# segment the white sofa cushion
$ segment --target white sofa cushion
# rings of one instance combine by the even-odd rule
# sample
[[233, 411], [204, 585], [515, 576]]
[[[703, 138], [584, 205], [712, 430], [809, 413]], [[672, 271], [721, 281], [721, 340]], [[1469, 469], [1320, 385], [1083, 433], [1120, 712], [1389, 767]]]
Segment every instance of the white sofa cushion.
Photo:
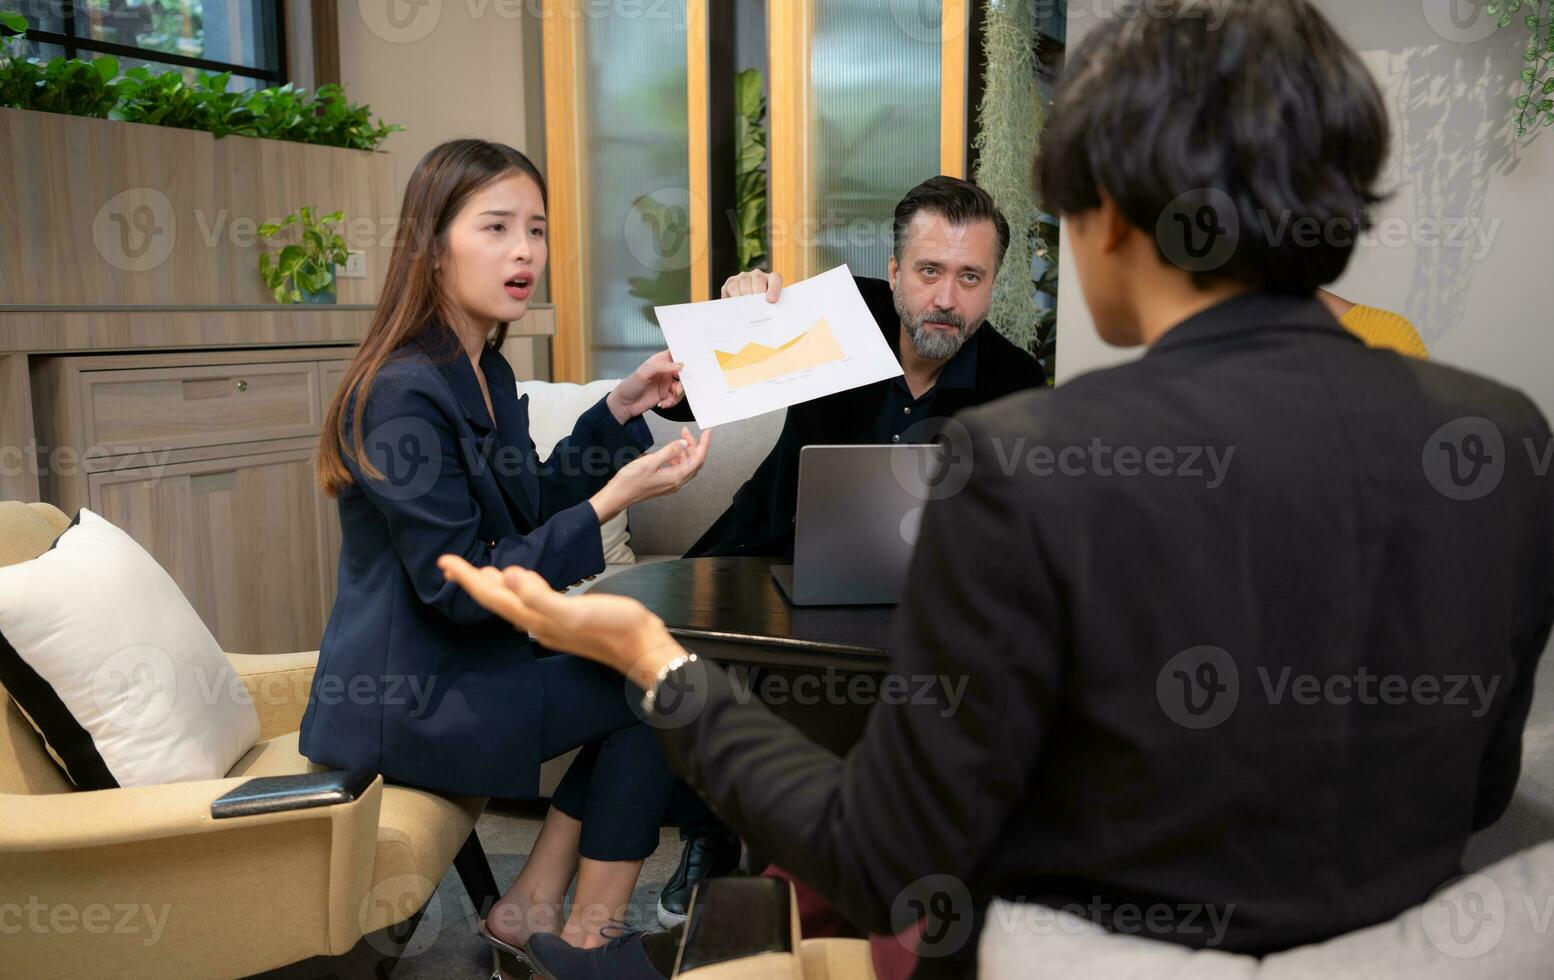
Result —
[[50, 753], [80, 790], [222, 778], [257, 741], [260, 729], [258, 713], [226, 656], [170, 576], [127, 534], [89, 510], [83, 510], [50, 549], [33, 559], [0, 569], [0, 681], [43, 739]]
[[[1444, 886], [1422, 904], [1407, 910], [1389, 921], [1314, 944], [1258, 958], [1209, 949], [1197, 950], [1148, 937], [1147, 910], [1140, 910], [1138, 934], [1111, 933], [1071, 912], [995, 900], [978, 943], [978, 974], [986, 980], [1036, 980], [1091, 976], [1143, 980], [1340, 980], [1351, 977], [1372, 980], [1545, 980], [1554, 975], [1554, 842], [1545, 842]], [[1209, 916], [1198, 917], [1205, 936], [1213, 936], [1214, 926]], [[1235, 912], [1232, 905], [1219, 914], [1221, 924]]]
[[[547, 460], [557, 444], [570, 435], [579, 417], [589, 408], [609, 394], [619, 382], [614, 380], [598, 380], [585, 385], [536, 381], [518, 381], [517, 388], [519, 397], [528, 396], [530, 434], [541, 460]], [[602, 526], [603, 551], [607, 565], [634, 564], [636, 559], [630, 544], [627, 514], [623, 513]]]
[[[727, 509], [739, 488], [749, 479], [776, 443], [785, 421], [786, 412], [780, 411], [716, 427], [706, 463], [697, 476], [677, 493], [639, 502], [630, 508], [634, 548], [640, 561], [649, 556], [681, 557], [714, 523]], [[656, 444], [663, 445], [680, 436], [682, 427], [688, 426], [695, 438], [701, 433], [697, 424], [674, 422], [651, 412], [646, 416]]]

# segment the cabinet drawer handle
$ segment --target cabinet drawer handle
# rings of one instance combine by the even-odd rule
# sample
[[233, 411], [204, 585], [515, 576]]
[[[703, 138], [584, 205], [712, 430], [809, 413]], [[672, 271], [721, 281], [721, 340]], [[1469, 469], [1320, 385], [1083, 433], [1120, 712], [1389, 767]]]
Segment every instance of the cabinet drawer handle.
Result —
[[248, 382], [240, 378], [236, 383], [236, 388], [238, 392], [246, 392], [248, 389]]

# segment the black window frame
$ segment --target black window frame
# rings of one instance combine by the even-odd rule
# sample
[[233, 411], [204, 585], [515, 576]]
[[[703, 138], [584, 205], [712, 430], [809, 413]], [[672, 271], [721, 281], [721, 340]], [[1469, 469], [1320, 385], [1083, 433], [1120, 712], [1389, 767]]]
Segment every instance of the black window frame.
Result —
[[274, 48], [276, 52], [276, 66], [272, 69], [188, 56], [83, 36], [76, 34], [76, 4], [71, 0], [64, 0], [60, 4], [63, 32], [55, 32], [29, 28], [24, 35], [27, 39], [64, 48], [66, 58], [76, 58], [83, 52], [135, 59], [176, 68], [193, 68], [217, 74], [229, 72], [235, 77], [252, 78], [264, 83], [263, 87], [281, 86], [287, 83], [289, 76], [286, 39], [285, 0], [255, 0], [256, 4], [269, 3], [273, 12]]

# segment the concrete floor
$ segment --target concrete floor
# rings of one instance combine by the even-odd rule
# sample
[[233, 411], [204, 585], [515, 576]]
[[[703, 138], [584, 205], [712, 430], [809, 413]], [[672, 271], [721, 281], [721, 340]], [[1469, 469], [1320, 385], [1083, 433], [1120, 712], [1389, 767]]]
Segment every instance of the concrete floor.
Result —
[[[489, 949], [479, 938], [472, 906], [456, 873], [451, 868], [435, 893], [393, 976], [397, 980], [441, 980], [445, 978], [482, 978], [491, 976], [492, 961]], [[478, 820], [476, 828], [491, 864], [499, 889], [508, 887], [520, 871], [538, 833], [544, 813], [543, 804], [491, 804]], [[647, 931], [657, 930], [656, 905], [659, 892], [679, 861], [681, 846], [675, 827], [664, 827], [657, 851], [646, 861], [633, 898], [628, 925]], [[525, 971], [513, 974], [515, 980], [529, 975]]]

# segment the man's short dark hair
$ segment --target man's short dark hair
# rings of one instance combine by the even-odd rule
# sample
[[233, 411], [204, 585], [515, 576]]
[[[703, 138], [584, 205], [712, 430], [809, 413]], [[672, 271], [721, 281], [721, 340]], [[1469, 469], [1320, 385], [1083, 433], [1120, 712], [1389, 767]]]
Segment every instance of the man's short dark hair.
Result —
[[1010, 242], [1010, 226], [989, 193], [974, 184], [957, 178], [941, 175], [929, 179], [912, 189], [897, 206], [894, 218], [894, 254], [898, 262], [902, 262], [908, 227], [918, 213], [924, 211], [939, 215], [955, 226], [962, 226], [971, 222], [985, 220], [993, 222], [997, 231], [999, 246], [996, 266], [1001, 266]]
[[[1037, 167], [1043, 207], [1051, 213], [1076, 214], [1098, 207], [1104, 191], [1129, 223], [1154, 237], [1163, 260], [1191, 271], [1199, 287], [1225, 279], [1272, 291], [1308, 293], [1339, 278], [1375, 205], [1382, 198], [1374, 188], [1390, 142], [1386, 110], [1377, 86], [1357, 54], [1307, 0], [1221, 0], [1217, 25], [1204, 4], [1185, 0], [1151, 0], [1144, 10], [1132, 6], [1098, 26], [1075, 50], [1059, 90]], [[1188, 236], [1220, 231], [1221, 254], [1180, 254]]]

